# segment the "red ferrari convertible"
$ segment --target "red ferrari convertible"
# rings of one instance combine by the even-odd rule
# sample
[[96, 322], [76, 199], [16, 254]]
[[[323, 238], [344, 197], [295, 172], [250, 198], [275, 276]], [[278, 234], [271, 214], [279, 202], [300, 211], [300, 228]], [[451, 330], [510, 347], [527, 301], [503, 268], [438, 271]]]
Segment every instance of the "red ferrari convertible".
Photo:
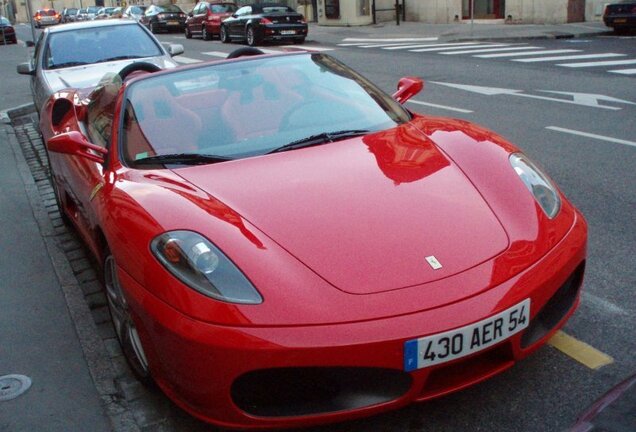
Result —
[[364, 77], [325, 54], [297, 53], [248, 56], [160, 71], [143, 62], [104, 78], [95, 89], [59, 91], [43, 107], [40, 126], [48, 149], [56, 194], [65, 219], [74, 225], [103, 266], [103, 280], [115, 329], [130, 365], [142, 380], [153, 380], [177, 404], [200, 419], [225, 427], [261, 428], [311, 425], [365, 416], [444, 395], [494, 376], [540, 347], [567, 320], [577, 306], [585, 268], [587, 229], [585, 220], [539, 167], [506, 139], [466, 121], [418, 115], [403, 106], [423, 85], [419, 78], [402, 78], [393, 97], [384, 93]]

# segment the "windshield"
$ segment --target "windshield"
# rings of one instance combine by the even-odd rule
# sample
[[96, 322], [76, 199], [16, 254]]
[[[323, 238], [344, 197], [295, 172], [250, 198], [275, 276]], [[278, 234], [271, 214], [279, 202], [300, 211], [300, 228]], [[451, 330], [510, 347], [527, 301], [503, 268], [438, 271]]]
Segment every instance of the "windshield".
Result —
[[99, 8], [100, 7], [93, 6], [91, 6], [87, 8], [88, 13], [94, 14], [98, 12]]
[[182, 11], [178, 6], [174, 5], [168, 5], [166, 6], [156, 6], [157, 11], [160, 12], [168, 12], [181, 13]]
[[278, 13], [293, 12], [290, 8], [283, 6], [279, 7], [263, 7], [263, 12], [266, 13]]
[[10, 24], [9, 20], [3, 17], [0, 17], [0, 24], [3, 25], [9, 26]]
[[121, 59], [140, 58], [164, 55], [160, 48], [142, 28], [136, 24], [122, 25], [86, 28], [60, 32], [51, 33], [48, 40], [45, 61], [45, 69], [55, 69], [86, 64], [90, 64]]
[[125, 111], [122, 143], [124, 159], [129, 163], [152, 156], [183, 154], [201, 154], [234, 159], [270, 153], [292, 143], [286, 150], [298, 148], [297, 144], [307, 142], [313, 145], [393, 127], [410, 119], [409, 113], [399, 104], [368, 81], [334, 59], [322, 53], [276, 57], [251, 57], [241, 61], [207, 65], [202, 67], [148, 77], [132, 83], [126, 93], [127, 105]]
[[212, 14], [213, 13], [225, 13], [234, 12], [238, 9], [235, 5], [230, 3], [231, 4], [211, 4], [210, 6]]

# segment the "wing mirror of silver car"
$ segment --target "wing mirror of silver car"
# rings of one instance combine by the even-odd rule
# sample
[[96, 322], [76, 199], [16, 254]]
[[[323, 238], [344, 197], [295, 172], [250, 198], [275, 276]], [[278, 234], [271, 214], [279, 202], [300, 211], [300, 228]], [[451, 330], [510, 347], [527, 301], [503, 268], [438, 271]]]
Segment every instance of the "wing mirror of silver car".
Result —
[[184, 53], [185, 51], [183, 45], [179, 44], [165, 44], [166, 50], [167, 50], [169, 55], [173, 57]]
[[392, 96], [395, 100], [401, 104], [403, 104], [411, 98], [419, 93], [423, 89], [424, 85], [423, 80], [419, 78], [415, 77], [404, 77], [399, 80], [397, 87], [397, 90]]
[[21, 63], [17, 65], [17, 72], [18, 74], [29, 75], [34, 75], [35, 71], [32, 67], [31, 63], [27, 62], [28, 63]]

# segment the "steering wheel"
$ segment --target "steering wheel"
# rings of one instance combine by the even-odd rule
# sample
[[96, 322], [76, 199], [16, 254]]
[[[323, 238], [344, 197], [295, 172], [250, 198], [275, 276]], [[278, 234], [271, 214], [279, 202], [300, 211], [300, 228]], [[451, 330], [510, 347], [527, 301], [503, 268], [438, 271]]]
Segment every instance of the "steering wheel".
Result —
[[240, 57], [245, 56], [250, 56], [261, 55], [265, 54], [264, 52], [259, 49], [251, 47], [244, 47], [237, 49], [230, 53], [227, 57], [227, 59], [231, 59]]
[[143, 62], [136, 62], [128, 65], [121, 70], [117, 73], [123, 82], [128, 75], [129, 75], [133, 72], [139, 71], [143, 71], [151, 73], [161, 70], [161, 68], [153, 63]]

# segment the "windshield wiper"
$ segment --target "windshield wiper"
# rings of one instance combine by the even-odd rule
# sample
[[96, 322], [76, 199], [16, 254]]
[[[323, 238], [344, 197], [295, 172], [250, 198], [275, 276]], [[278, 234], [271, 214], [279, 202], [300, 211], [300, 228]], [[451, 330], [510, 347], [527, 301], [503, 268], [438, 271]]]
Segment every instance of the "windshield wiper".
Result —
[[179, 154], [172, 154], [152, 156], [139, 159], [134, 161], [134, 164], [139, 165], [173, 164], [188, 165], [196, 165], [209, 164], [233, 160], [233, 158], [213, 155], [186, 153], [181, 153]]
[[142, 58], [144, 56], [134, 55], [119, 55], [121, 56], [116, 56], [99, 60], [99, 62], [105, 62], [121, 60]]
[[55, 64], [49, 67], [49, 69], [54, 69], [71, 67], [76, 66], [85, 65], [89, 64], [88, 62], [76, 61], [70, 61], [72, 62], [67, 62], [63, 63]]
[[318, 145], [328, 142], [331, 142], [352, 137], [364, 135], [370, 132], [369, 130], [361, 129], [353, 129], [351, 130], [346, 130], [330, 132], [326, 132], [309, 136], [289, 143], [275, 149], [267, 153], [268, 154], [286, 151], [296, 149]]

